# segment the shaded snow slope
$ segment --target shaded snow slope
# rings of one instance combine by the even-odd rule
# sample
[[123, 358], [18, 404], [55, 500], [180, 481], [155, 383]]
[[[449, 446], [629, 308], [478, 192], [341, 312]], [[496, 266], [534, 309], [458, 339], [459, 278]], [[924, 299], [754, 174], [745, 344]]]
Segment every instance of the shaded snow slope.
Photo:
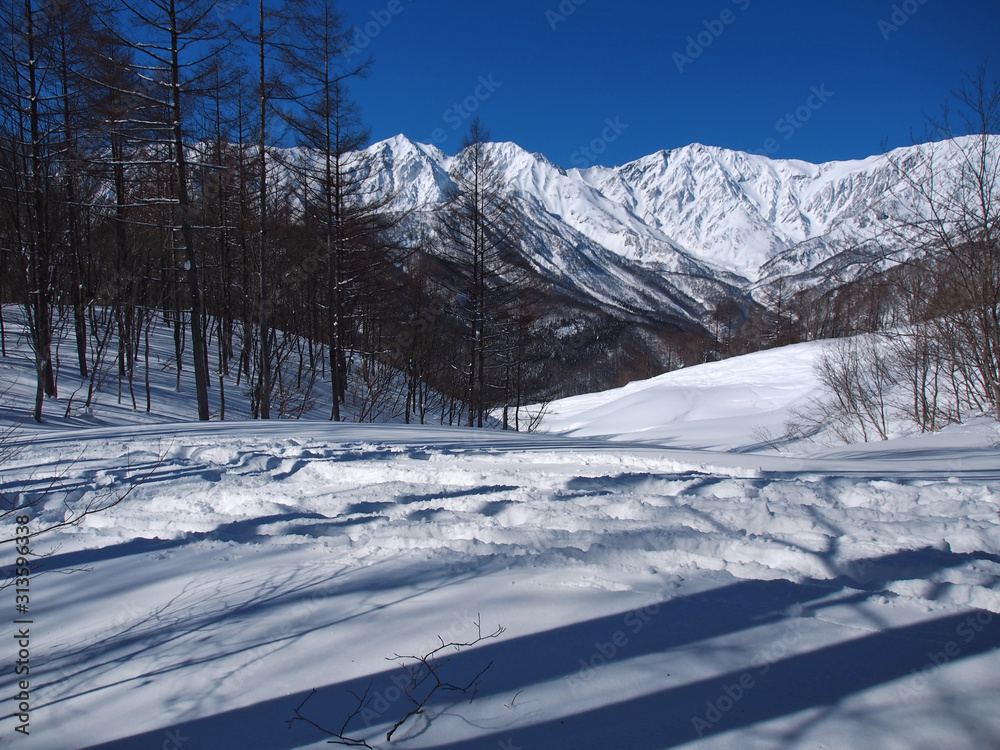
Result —
[[[77, 362], [70, 308], [54, 321], [56, 336], [54, 347], [58, 396], [44, 399], [42, 425], [35, 425], [32, 416], [36, 386], [33, 358], [25, 329], [23, 309], [14, 305], [3, 306], [8, 357], [0, 357], [0, 428], [15, 423], [27, 423], [37, 432], [82, 427], [182, 422], [197, 418], [198, 409], [191, 395], [196, 391], [189, 344], [182, 348], [179, 373], [172, 325], [156, 314], [148, 320], [149, 356], [147, 364], [145, 345], [137, 356], [131, 391], [127, 378], [118, 378], [118, 361], [113, 350], [95, 366], [92, 349], [87, 360], [95, 388], [88, 404], [92, 378], [81, 378]], [[318, 419], [330, 418], [333, 393], [320, 347], [314, 347], [317, 366], [325, 369], [309, 376], [309, 348], [304, 340], [288, 338], [290, 353], [283, 361], [282, 376], [273, 393], [272, 413], [276, 419], [299, 417]], [[353, 371], [342, 408], [343, 419], [388, 423], [405, 422], [405, 380], [397, 373], [393, 381], [376, 389], [369, 389], [362, 377], [355, 376], [362, 363], [360, 355], [349, 353], [348, 366]], [[221, 419], [224, 395], [226, 420], [251, 419], [249, 381], [238, 365], [238, 353], [227, 373], [220, 375], [216, 320], [209, 320], [210, 418]], [[439, 412], [440, 396], [431, 389], [427, 399], [433, 410]], [[110, 314], [109, 310], [99, 308], [94, 315], [99, 319]]]
[[[285, 725], [315, 686], [304, 715], [338, 730], [369, 685], [371, 701], [348, 729], [377, 747], [793, 748], [994, 747], [1000, 738], [1000, 634], [999, 467], [984, 457], [985, 446], [964, 450], [966, 469], [946, 457], [899, 463], [894, 455], [813, 461], [680, 451], [590, 440], [443, 429], [286, 422], [162, 426], [46, 434], [4, 469], [5, 486], [32, 492], [60, 473], [70, 507], [137, 474], [148, 478], [126, 502], [82, 525], [36, 541], [36, 573], [32, 583], [32, 748], [146, 748], [184, 736], [186, 748], [325, 748], [327, 736], [307, 724]], [[423, 654], [445, 640], [472, 639], [478, 617], [486, 631], [503, 624], [503, 637], [452, 655], [443, 677], [463, 683], [489, 664], [474, 700], [441, 693], [387, 744], [384, 733], [408, 711], [397, 654]], [[63, 504], [54, 498], [31, 519], [38, 526], [62, 518]], [[0, 733], [9, 737], [15, 721], [8, 709], [0, 720]], [[0, 689], [14, 695], [13, 673], [6, 671]]]

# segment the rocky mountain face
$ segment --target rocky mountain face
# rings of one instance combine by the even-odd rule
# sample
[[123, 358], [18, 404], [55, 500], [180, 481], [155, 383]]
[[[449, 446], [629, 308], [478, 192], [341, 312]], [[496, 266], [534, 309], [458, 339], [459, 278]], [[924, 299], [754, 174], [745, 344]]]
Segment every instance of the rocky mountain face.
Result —
[[[873, 219], [888, 195], [899, 195], [900, 178], [894, 164], [912, 157], [922, 148], [943, 149], [947, 144], [920, 146], [862, 160], [815, 165], [801, 161], [779, 160], [697, 144], [648, 156], [621, 167], [566, 170], [509, 142], [488, 146], [524, 216], [525, 238], [523, 255], [537, 282], [555, 300], [552, 324], [563, 341], [573, 342], [574, 351], [600, 351], [603, 357], [626, 356], [623, 351], [608, 353], [607, 338], [626, 334], [639, 371], [669, 370], [682, 337], [711, 338], [718, 332], [718, 310], [723, 303], [746, 312], [753, 304], [754, 291], [780, 279], [808, 285], [824, 284], [831, 268], [841, 267], [852, 246], [873, 231]], [[421, 238], [431, 253], [435, 244], [434, 208], [446, 197], [454, 159], [438, 149], [398, 136], [366, 149], [367, 178], [373, 191], [394, 194], [395, 208], [408, 213], [402, 231]]]
[[[648, 156], [618, 168], [563, 169], [511, 143], [491, 144], [495, 162], [501, 167], [512, 191], [519, 196], [531, 222], [537, 223], [540, 236], [557, 238], [558, 244], [574, 247], [583, 260], [612, 264], [605, 275], [621, 277], [623, 267], [651, 270], [702, 303], [706, 278], [736, 289], [748, 289], [775, 274], [796, 275], [817, 268], [865, 231], [875, 209], [900, 182], [893, 161], [904, 160], [920, 146], [862, 160], [815, 165], [803, 161], [781, 160], [697, 144]], [[453, 159], [433, 146], [419, 145], [399, 136], [368, 148], [373, 174], [380, 188], [395, 191], [399, 208], [427, 210], [443, 199]], [[550, 273], [572, 273], [575, 263], [570, 255], [554, 251], [538, 262], [548, 265]], [[603, 280], [614, 288], [614, 279]]]

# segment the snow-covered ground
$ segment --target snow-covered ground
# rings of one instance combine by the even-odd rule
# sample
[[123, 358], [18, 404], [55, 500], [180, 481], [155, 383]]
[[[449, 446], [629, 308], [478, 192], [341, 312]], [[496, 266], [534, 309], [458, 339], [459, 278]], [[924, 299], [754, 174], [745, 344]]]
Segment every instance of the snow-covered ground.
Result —
[[636, 440], [664, 445], [735, 451], [758, 450], [769, 447], [766, 441], [780, 440], [796, 410], [808, 408], [809, 402], [821, 392], [813, 367], [823, 345], [820, 341], [756, 353], [735, 359], [678, 370], [649, 380], [636, 382], [612, 391], [569, 398], [549, 405], [542, 425], [546, 431], [576, 436], [602, 437], [613, 440]]
[[[57, 486], [29, 522], [36, 530], [136, 476], [145, 479], [118, 507], [37, 539], [30, 591], [30, 737], [17, 736], [16, 615], [13, 589], [0, 594], [8, 629], [1, 685], [0, 742], [28, 748], [321, 748], [330, 737], [306, 722], [288, 723], [304, 700], [303, 716], [338, 733], [365, 694], [368, 699], [343, 732], [377, 747], [481, 749], [588, 748], [998, 748], [1000, 744], [1000, 456], [996, 426], [988, 421], [886, 443], [778, 454], [758, 441], [816, 393], [810, 365], [816, 344], [691, 369], [604, 395], [553, 404], [544, 433], [531, 435], [422, 426], [334, 424], [322, 421], [191, 423], [179, 419], [194, 408], [175, 394], [155, 421], [110, 403], [64, 421], [65, 402], [52, 405], [49, 425], [21, 428], [22, 453], [0, 467], [0, 493], [11, 496]], [[441, 691], [386, 742], [386, 733], [409, 712], [401, 655], [423, 655], [445, 642], [475, 640], [479, 619], [485, 635], [502, 625], [504, 633], [453, 654], [438, 676], [463, 687], [485, 668], [474, 696]], [[27, 389], [31, 368], [22, 357], [0, 360], [4, 379]], [[4, 569], [14, 562], [12, 545], [2, 545]]]

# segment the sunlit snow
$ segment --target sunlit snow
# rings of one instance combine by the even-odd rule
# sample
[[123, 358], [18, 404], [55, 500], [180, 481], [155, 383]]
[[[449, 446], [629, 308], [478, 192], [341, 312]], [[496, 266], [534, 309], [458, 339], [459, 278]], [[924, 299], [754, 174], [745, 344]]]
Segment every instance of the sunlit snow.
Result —
[[[939, 434], [863, 446], [804, 445], [782, 454], [759, 441], [763, 429], [774, 432], [820, 388], [810, 370], [821, 344], [805, 344], [681, 371], [605, 394], [553, 403], [540, 433], [522, 434], [431, 426], [334, 424], [321, 420], [322, 406], [311, 421], [194, 423], [188, 370], [177, 395], [168, 335], [155, 336], [154, 419], [119, 403], [113, 377], [89, 413], [65, 406], [79, 384], [63, 358], [59, 400], [47, 402], [48, 424], [21, 428], [22, 453], [0, 468], [4, 496], [41, 491], [59, 476], [50, 498], [30, 521], [38, 529], [102, 491], [145, 477], [130, 498], [102, 515], [35, 540], [37, 574], [32, 580], [31, 737], [14, 740], [34, 750], [76, 748], [321, 748], [330, 738], [312, 725], [286, 722], [315, 687], [303, 714], [338, 732], [369, 685], [368, 702], [345, 733], [382, 748], [839, 748], [1000, 747], [1000, 453], [995, 422], [983, 420]], [[485, 632], [502, 624], [504, 635], [452, 655], [444, 677], [460, 684], [487, 667], [474, 696], [441, 692], [386, 743], [386, 732], [409, 711], [398, 654], [425, 654], [444, 641], [469, 640], [480, 617]], [[14, 408], [5, 419], [24, 416], [33, 371], [22, 340], [18, 353], [0, 360], [0, 378], [13, 385]], [[16, 684], [9, 662], [0, 680], [5, 702], [0, 737], [13, 737]], [[2, 563], [8, 571], [14, 556], [6, 544]]]

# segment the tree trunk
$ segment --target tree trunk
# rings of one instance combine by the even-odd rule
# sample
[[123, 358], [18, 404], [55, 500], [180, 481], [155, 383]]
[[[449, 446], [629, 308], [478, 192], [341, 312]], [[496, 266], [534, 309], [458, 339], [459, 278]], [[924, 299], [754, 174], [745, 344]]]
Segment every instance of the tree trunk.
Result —
[[39, 100], [34, 13], [31, 0], [24, 0], [28, 58], [29, 114], [31, 145], [32, 230], [30, 261], [29, 316], [35, 360], [37, 384], [33, 416], [36, 422], [41, 422], [45, 396], [55, 397], [56, 390], [51, 351], [52, 342], [50, 288], [51, 264], [51, 251], [47, 228], [47, 211]]
[[210, 417], [208, 393], [209, 383], [209, 372], [207, 351], [202, 320], [202, 299], [194, 234], [191, 222], [192, 208], [187, 185], [187, 166], [183, 140], [179, 50], [179, 38], [175, 0], [171, 0], [170, 11], [172, 50], [171, 72], [172, 80], [173, 140], [175, 164], [176, 193], [178, 205], [180, 232], [186, 258], [186, 278], [190, 298], [192, 343], [199, 421], [208, 421]]
[[267, 186], [266, 119], [267, 97], [265, 58], [265, 13], [264, 0], [259, 1], [259, 88], [260, 106], [259, 139], [260, 220], [259, 229], [259, 323], [260, 329], [259, 352], [259, 400], [260, 418], [264, 420], [270, 419], [271, 395], [272, 387], [270, 341], [270, 323], [267, 245]]

